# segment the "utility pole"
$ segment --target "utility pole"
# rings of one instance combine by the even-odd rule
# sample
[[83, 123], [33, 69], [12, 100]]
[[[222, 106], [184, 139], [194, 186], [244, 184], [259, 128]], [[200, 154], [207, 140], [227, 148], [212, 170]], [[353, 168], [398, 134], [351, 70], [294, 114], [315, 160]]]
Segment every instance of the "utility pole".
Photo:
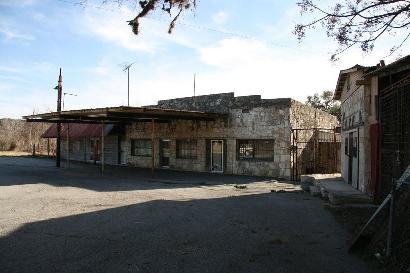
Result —
[[[56, 161], [56, 167], [60, 167], [61, 159], [60, 151], [61, 147], [61, 125], [60, 116], [59, 119], [57, 123], [57, 134]], [[58, 83], [57, 87], [54, 89], [57, 89], [58, 93], [57, 106], [57, 111], [60, 115], [61, 111], [61, 107], [62, 91], [62, 76], [61, 67], [60, 69]]]
[[194, 72], [194, 80], [193, 84], [194, 98], [196, 95], [196, 75]]

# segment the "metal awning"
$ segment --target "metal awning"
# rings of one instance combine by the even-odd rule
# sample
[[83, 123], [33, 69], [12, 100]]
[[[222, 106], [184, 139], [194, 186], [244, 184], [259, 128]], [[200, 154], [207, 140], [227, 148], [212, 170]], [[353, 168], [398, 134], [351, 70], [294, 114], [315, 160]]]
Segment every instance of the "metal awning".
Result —
[[50, 122], [55, 123], [59, 122], [64, 123], [99, 123], [103, 122], [108, 123], [129, 123], [139, 121], [149, 121], [154, 120], [158, 122], [166, 122], [172, 120], [199, 120], [210, 121], [222, 118], [227, 117], [227, 114], [207, 112], [170, 109], [166, 109], [149, 107], [133, 107], [121, 106], [119, 107], [112, 107], [89, 109], [73, 110], [58, 112], [53, 112], [33, 115], [23, 116], [28, 122]]
[[[61, 132], [60, 134], [62, 139], [66, 139], [68, 134], [69, 139], [76, 139], [88, 137], [93, 137], [97, 138], [101, 137], [103, 125], [101, 124], [92, 124], [74, 123], [69, 125], [65, 123], [61, 123]], [[57, 138], [57, 124], [53, 124], [40, 136], [43, 138]], [[114, 125], [110, 124], [104, 126], [104, 131], [105, 137], [113, 131]]]

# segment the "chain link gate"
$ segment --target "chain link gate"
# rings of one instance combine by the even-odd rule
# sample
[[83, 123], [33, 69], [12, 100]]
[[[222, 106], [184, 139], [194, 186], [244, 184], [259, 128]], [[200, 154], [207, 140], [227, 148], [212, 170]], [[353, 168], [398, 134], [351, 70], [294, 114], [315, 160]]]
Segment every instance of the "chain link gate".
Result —
[[294, 182], [300, 180], [300, 175], [309, 174], [327, 174], [340, 172], [341, 168], [340, 166], [341, 137], [340, 133], [338, 133], [336, 128], [331, 129], [317, 128], [311, 128], [307, 129], [292, 129], [292, 139], [291, 156], [292, 172], [291, 177]]

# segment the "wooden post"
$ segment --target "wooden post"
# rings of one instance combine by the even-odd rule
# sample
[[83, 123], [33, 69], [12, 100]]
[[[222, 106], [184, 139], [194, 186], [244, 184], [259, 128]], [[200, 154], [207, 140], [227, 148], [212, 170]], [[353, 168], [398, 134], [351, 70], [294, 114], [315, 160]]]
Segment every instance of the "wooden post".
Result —
[[67, 147], [66, 151], [67, 149], [67, 168], [71, 167], [70, 166], [70, 149], [69, 134], [69, 123], [67, 123], [67, 139], [66, 141]]
[[104, 170], [104, 134], [105, 136], [104, 129], [104, 121], [102, 121], [101, 139], [101, 171], [103, 174]]
[[154, 172], [155, 156], [154, 142], [155, 128], [155, 122], [153, 118], [151, 124], [152, 125], [151, 132], [152, 130], [151, 143], [151, 174], [152, 178], [154, 176]]
[[338, 165], [337, 162], [338, 161], [337, 156], [338, 156], [337, 152], [336, 131], [336, 127], [334, 127], [333, 132], [333, 142], [334, 158], [334, 164], [333, 173], [337, 173], [338, 170], [337, 165]]
[[47, 156], [50, 157], [50, 138], [47, 138]]

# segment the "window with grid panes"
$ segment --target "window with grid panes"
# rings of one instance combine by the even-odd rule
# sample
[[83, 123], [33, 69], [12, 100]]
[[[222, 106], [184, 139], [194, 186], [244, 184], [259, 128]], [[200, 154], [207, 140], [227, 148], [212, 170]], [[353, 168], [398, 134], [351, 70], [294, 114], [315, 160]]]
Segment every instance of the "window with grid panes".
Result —
[[246, 159], [252, 160], [252, 159], [264, 161], [270, 161], [274, 160], [274, 140], [249, 139], [245, 140], [237, 140], [237, 158], [241, 160], [248, 160]]
[[196, 159], [197, 157], [197, 142], [196, 140], [188, 139], [178, 139], [180, 140], [176, 140], [176, 157], [179, 159]]

